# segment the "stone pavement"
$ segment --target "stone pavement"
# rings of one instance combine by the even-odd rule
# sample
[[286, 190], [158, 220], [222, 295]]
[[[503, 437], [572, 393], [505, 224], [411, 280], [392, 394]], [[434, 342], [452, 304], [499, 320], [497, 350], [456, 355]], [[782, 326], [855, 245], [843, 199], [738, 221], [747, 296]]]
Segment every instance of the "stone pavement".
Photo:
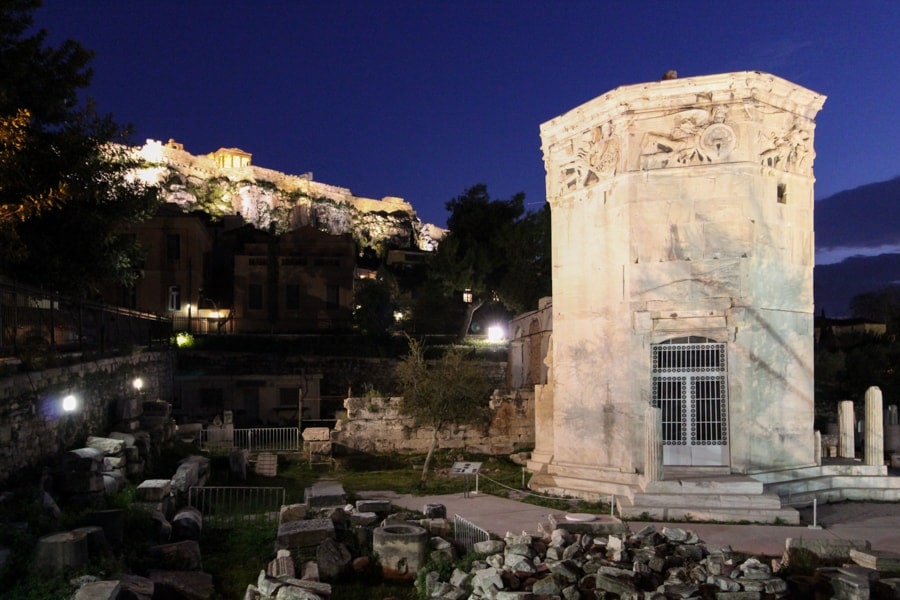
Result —
[[[836, 504], [818, 506], [817, 523], [822, 528], [814, 529], [807, 527], [812, 521], [812, 509], [800, 510], [802, 526], [678, 522], [670, 523], [652, 523], [659, 528], [669, 526], [694, 531], [702, 541], [712, 546], [730, 546], [737, 552], [759, 556], [779, 557], [783, 554], [786, 538], [862, 540], [869, 541], [873, 550], [900, 553], [900, 503], [845, 502]], [[501, 537], [507, 532], [518, 533], [537, 533], [539, 524], [547, 524], [552, 513], [558, 521], [564, 521], [566, 513], [513, 500], [479, 493], [421, 496], [403, 495], [385, 492], [383, 497], [390, 498], [394, 505], [421, 512], [425, 504], [444, 504], [450, 519], [456, 514]], [[632, 521], [625, 523], [631, 531], [637, 531], [651, 522]]]

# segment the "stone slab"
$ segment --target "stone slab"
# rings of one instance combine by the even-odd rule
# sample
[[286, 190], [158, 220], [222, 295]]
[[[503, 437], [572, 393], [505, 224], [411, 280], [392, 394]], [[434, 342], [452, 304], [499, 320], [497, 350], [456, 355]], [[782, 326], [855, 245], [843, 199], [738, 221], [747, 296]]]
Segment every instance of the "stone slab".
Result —
[[878, 570], [880, 572], [900, 572], [900, 554], [892, 552], [872, 550], [858, 550], [852, 547], [850, 550], [850, 559], [856, 564], [866, 568]]
[[260, 453], [257, 458], [255, 469], [256, 474], [267, 477], [276, 477], [278, 470], [277, 455], [270, 453]]
[[279, 525], [277, 539], [277, 548], [293, 550], [312, 548], [328, 538], [335, 539], [335, 531], [334, 522], [330, 519], [309, 519], [307, 520], [293, 521]]

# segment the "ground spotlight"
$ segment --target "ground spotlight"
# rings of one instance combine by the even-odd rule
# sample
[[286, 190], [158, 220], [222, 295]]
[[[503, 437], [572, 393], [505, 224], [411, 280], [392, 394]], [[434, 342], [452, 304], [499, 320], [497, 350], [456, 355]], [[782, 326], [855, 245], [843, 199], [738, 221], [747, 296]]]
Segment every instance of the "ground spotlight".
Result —
[[62, 406], [62, 410], [67, 413], [73, 412], [77, 409], [78, 403], [77, 399], [73, 394], [69, 394], [63, 397], [61, 402]]

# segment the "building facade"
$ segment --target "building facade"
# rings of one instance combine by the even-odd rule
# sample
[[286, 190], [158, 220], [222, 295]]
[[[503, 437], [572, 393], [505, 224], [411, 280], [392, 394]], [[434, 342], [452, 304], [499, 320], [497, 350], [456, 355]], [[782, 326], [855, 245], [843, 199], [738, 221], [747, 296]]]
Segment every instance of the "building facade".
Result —
[[826, 98], [775, 76], [754, 71], [654, 82], [617, 88], [542, 125], [541, 133], [552, 217], [553, 288], [551, 362], [547, 385], [537, 394], [536, 447], [528, 467], [536, 474], [531, 486], [578, 494], [629, 493], [644, 486], [653, 469], [647, 418], [661, 419], [662, 464], [694, 472], [750, 474], [815, 465], [813, 418], [813, 151], [814, 118]]

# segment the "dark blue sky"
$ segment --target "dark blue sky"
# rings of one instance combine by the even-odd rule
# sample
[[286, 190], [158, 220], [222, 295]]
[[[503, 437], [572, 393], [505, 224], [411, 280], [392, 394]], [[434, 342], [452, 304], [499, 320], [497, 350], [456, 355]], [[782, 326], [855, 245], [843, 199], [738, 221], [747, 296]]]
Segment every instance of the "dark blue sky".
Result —
[[445, 202], [482, 181], [494, 197], [504, 198], [522, 190], [532, 210], [545, 201], [544, 176], [538, 125], [619, 85], [656, 80], [670, 68], [682, 77], [754, 69], [774, 74], [829, 96], [817, 120], [815, 169], [818, 199], [848, 188], [900, 176], [900, 1], [794, 0], [744, 2], [656, 1], [378, 1], [374, 0], [266, 1], [147, 0], [143, 1], [49, 0], [35, 14], [36, 26], [48, 29], [52, 42], [71, 37], [96, 52], [94, 81], [88, 92], [102, 111], [136, 127], [135, 141], [176, 138], [194, 155], [237, 146], [253, 154], [253, 164], [295, 174], [313, 171], [315, 180], [345, 187], [361, 197], [401, 196], [410, 201], [423, 220], [443, 225], [446, 219]]

